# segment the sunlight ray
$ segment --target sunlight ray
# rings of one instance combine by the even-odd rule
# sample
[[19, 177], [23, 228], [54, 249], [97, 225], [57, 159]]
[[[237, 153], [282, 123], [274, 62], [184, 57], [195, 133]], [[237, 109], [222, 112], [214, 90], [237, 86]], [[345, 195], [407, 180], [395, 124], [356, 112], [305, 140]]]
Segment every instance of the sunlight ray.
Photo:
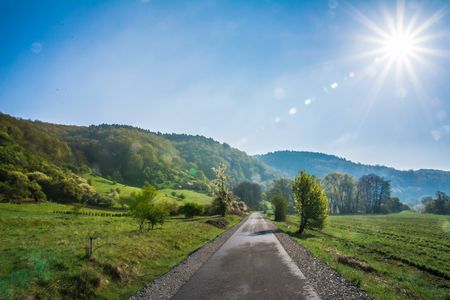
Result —
[[443, 17], [444, 17], [448, 10], [448, 7], [443, 7], [445, 8], [442, 8], [436, 12], [428, 19], [412, 32], [410, 36], [413, 38], [420, 34], [426, 30], [433, 25]]

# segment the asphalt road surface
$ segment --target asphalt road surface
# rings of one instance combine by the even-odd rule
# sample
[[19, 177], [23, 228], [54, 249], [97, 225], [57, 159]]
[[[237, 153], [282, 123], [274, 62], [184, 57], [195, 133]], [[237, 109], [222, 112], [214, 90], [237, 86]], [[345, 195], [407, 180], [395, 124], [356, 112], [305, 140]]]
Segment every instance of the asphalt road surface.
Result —
[[259, 213], [252, 213], [248, 219], [190, 279], [177, 293], [173, 299], [295, 299], [320, 299], [314, 289], [306, 280], [299, 268], [292, 260], [273, 233], [275, 226], [265, 221]]

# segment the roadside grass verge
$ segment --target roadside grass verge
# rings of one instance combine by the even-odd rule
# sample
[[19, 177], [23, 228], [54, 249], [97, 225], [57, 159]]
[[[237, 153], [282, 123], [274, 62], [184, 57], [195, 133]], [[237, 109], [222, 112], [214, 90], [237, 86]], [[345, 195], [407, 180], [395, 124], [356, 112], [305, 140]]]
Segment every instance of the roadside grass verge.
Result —
[[[169, 218], [164, 225], [148, 232], [138, 233], [135, 221], [128, 217], [104, 217], [67, 215], [52, 213], [57, 210], [70, 210], [70, 206], [50, 203], [40, 204], [0, 204], [0, 299], [57, 298], [84, 299], [88, 298], [107, 299], [123, 299], [130, 296], [150, 281], [162, 275], [188, 256], [192, 252], [225, 231], [204, 223], [209, 219], [215, 219], [219, 217], [198, 217], [188, 220], [177, 217]], [[89, 235], [96, 237], [94, 241], [94, 259], [85, 259], [85, 249]], [[228, 216], [229, 228], [237, 223], [241, 218], [234, 216]]]
[[293, 237], [296, 241], [337, 271], [343, 276], [364, 290], [375, 299], [450, 299], [450, 217], [446, 216], [415, 214], [392, 214], [386, 215], [329, 216], [328, 222], [323, 231], [307, 230], [300, 236], [296, 233], [299, 219], [295, 216], [289, 216], [288, 222], [275, 222], [282, 230]]

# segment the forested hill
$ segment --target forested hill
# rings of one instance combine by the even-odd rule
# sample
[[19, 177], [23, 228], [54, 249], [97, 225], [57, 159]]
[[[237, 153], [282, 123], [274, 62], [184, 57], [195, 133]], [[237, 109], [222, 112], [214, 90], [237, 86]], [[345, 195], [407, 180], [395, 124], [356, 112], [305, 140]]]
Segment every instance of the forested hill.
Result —
[[[136, 186], [142, 186], [146, 181], [160, 187], [186, 188], [206, 191], [208, 180], [213, 178], [212, 168], [223, 162], [228, 166], [228, 171], [232, 185], [245, 179], [259, 182], [274, 179], [277, 174], [257, 159], [229, 146], [205, 137], [185, 135], [166, 135], [124, 125], [69, 126], [19, 119], [0, 113], [0, 138], [2, 143], [0, 167], [16, 171], [21, 165], [23, 173], [35, 171], [37, 165], [41, 166], [47, 162], [60, 168], [74, 171], [75, 173], [92, 172], [112, 180]], [[16, 153], [20, 147], [21, 157]]]
[[446, 192], [450, 192], [450, 172], [435, 170], [416, 170], [402, 171], [392, 168], [384, 166], [375, 166], [356, 163], [336, 156], [321, 153], [300, 151], [278, 151], [276, 152], [255, 156], [261, 161], [282, 172], [289, 177], [295, 176], [300, 169], [316, 175], [322, 178], [328, 174], [334, 172], [338, 172], [350, 174], [357, 179], [363, 175], [372, 173], [383, 177], [391, 182], [393, 195], [400, 197], [404, 201], [411, 204], [417, 204], [423, 195], [434, 195], [438, 190]]

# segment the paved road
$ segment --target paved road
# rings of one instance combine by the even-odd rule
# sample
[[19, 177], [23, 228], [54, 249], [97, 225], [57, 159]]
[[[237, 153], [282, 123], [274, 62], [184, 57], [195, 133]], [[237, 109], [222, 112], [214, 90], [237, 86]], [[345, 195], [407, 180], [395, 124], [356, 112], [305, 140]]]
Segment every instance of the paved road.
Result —
[[259, 213], [252, 213], [248, 219], [190, 279], [178, 292], [173, 299], [297, 299], [319, 299], [312, 286], [307, 283], [303, 274], [287, 253], [273, 233], [274, 225], [265, 221]]

